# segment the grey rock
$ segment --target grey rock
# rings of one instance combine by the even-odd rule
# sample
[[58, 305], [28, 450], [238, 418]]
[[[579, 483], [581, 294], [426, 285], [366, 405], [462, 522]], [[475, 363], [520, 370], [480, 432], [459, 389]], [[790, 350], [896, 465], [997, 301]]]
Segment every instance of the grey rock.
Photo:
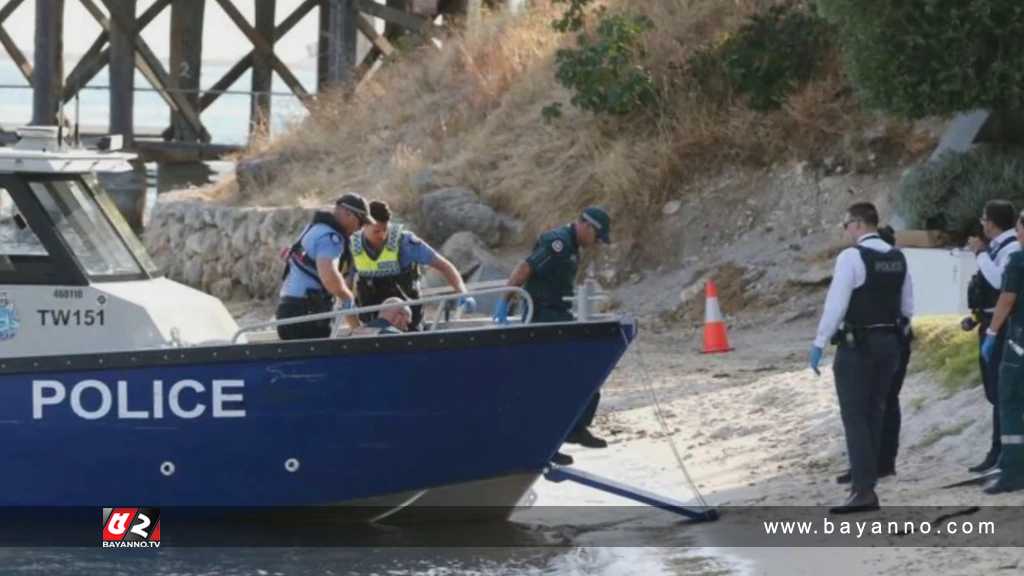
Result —
[[203, 269], [201, 261], [197, 259], [190, 259], [185, 265], [182, 271], [181, 281], [185, 284], [194, 287], [199, 287], [202, 279]]
[[489, 246], [497, 246], [501, 240], [501, 231], [500, 220], [494, 209], [483, 203], [475, 192], [467, 188], [456, 187], [442, 189], [423, 196], [420, 203], [420, 214], [424, 229], [424, 236], [430, 241], [436, 244], [442, 244], [455, 233], [461, 231], [469, 231], [475, 233]]
[[210, 287], [210, 293], [214, 296], [222, 300], [228, 300], [232, 297], [234, 289], [234, 281], [230, 278], [223, 278], [212, 283]]
[[259, 156], [251, 158], [246, 158], [238, 163], [235, 170], [239, 189], [243, 194], [259, 190], [267, 187], [273, 183], [276, 177], [287, 163], [284, 159], [278, 156]]
[[430, 168], [425, 168], [415, 173], [412, 177], [412, 185], [415, 192], [420, 195], [426, 194], [428, 192], [437, 188], [433, 172]]

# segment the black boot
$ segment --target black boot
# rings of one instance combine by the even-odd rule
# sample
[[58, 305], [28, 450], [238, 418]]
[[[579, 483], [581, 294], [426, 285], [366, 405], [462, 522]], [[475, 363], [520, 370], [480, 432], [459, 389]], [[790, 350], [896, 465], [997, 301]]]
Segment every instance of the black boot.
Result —
[[985, 488], [983, 492], [990, 495], [994, 495], [1018, 491], [1024, 489], [1024, 478], [1015, 478], [1011, 479], [1008, 475], [1004, 473], [999, 476], [995, 483]]
[[998, 463], [1000, 454], [998, 450], [990, 450], [983, 461], [977, 465], [970, 467], [968, 472], [977, 473], [981, 473], [989, 470], [995, 467]]
[[606, 448], [608, 444], [604, 439], [595, 436], [586, 428], [580, 428], [572, 433], [565, 441], [567, 443], [578, 444], [588, 448]]
[[850, 470], [846, 470], [845, 472], [836, 477], [836, 482], [839, 484], [847, 484], [851, 483], [852, 479], [852, 473]]
[[551, 457], [551, 462], [558, 465], [565, 466], [571, 465], [574, 463], [574, 459], [569, 455], [565, 454], [561, 452], [557, 452]]
[[854, 489], [846, 501], [842, 505], [830, 508], [830, 513], [838, 515], [871, 511], [880, 509], [878, 497], [873, 490], [860, 490]]

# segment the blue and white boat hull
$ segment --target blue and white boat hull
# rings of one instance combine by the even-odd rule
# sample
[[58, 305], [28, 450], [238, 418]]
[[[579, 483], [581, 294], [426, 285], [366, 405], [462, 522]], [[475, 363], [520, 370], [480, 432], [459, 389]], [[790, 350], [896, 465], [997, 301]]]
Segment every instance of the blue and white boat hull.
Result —
[[289, 342], [109, 354], [0, 359], [0, 455], [5, 467], [0, 479], [0, 506], [117, 506], [125, 503], [150, 506], [310, 506], [347, 503], [400, 504], [513, 507], [555, 453], [590, 398], [609, 375], [635, 335], [634, 324], [613, 321], [524, 326], [431, 334]]

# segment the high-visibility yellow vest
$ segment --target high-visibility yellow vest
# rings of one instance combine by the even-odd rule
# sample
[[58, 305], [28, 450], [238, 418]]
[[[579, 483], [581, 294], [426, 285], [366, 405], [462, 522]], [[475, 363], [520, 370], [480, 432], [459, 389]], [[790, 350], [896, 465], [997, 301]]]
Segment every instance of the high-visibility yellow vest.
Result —
[[402, 226], [397, 224], [389, 224], [388, 229], [388, 236], [384, 246], [377, 258], [372, 258], [366, 249], [364, 234], [361, 230], [351, 236], [350, 247], [356, 272], [363, 278], [381, 278], [401, 275], [401, 269], [399, 257], [399, 249], [402, 232]]

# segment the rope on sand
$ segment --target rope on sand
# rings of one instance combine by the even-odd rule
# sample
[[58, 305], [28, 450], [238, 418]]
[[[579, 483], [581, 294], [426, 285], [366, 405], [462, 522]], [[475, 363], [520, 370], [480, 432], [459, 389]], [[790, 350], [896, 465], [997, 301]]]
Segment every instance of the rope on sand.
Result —
[[[660, 399], [653, 384], [653, 380], [645, 362], [644, 357], [638, 346], [634, 348], [643, 377], [644, 385], [652, 399], [656, 417], [664, 434], [666, 440], [685, 479], [700, 505], [705, 508], [711, 508], [695, 484], [678, 450], [674, 439], [665, 417]], [[623, 331], [623, 338], [627, 340], [626, 345], [630, 344]]]

